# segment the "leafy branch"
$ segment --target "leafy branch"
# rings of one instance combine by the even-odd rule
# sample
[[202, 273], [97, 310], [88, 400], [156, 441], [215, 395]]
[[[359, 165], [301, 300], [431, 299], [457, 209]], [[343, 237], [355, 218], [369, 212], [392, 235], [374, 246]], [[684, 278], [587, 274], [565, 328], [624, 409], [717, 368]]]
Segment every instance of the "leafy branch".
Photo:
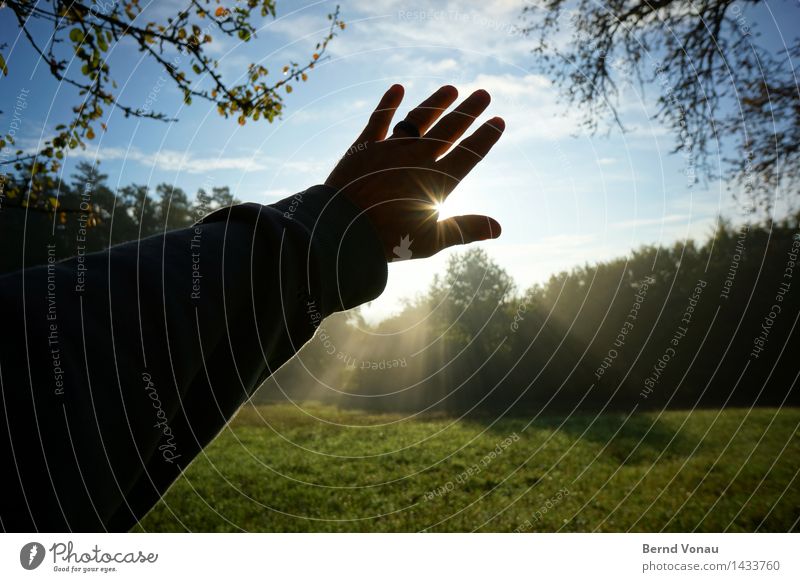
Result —
[[[235, 117], [239, 124], [263, 119], [271, 122], [282, 113], [283, 106], [282, 91], [292, 93], [292, 82], [306, 81], [310, 70], [324, 58], [329, 43], [344, 26], [338, 6], [328, 17], [329, 24], [326, 34], [316, 45], [313, 53], [305, 63], [289, 62], [270, 77], [270, 70], [262, 64], [250, 63], [243, 83], [229, 84], [222, 77], [219, 61], [209, 55], [207, 49], [216, 36], [234, 38], [246, 43], [257, 37], [256, 19], [276, 16], [275, 0], [239, 0], [228, 7], [216, 0], [190, 0], [187, 7], [162, 22], [150, 21], [142, 22], [144, 16], [138, 0], [119, 2], [100, 0], [85, 2], [66, 0], [8, 0], [5, 7], [13, 13], [23, 37], [44, 62], [54, 79], [77, 88], [82, 100], [72, 108], [73, 118], [55, 127], [55, 134], [36, 152], [17, 151], [8, 159], [0, 159], [0, 167], [9, 165], [32, 176], [57, 173], [68, 149], [82, 148], [100, 132], [108, 129], [102, 120], [114, 107], [127, 116], [163, 121], [176, 121], [162, 112], [151, 110], [150, 104], [134, 105], [120, 100], [108, 60], [111, 50], [124, 39], [132, 40], [138, 50], [157, 63], [182, 94], [186, 105], [198, 98], [214, 104], [224, 118]], [[52, 31], [47, 38], [37, 32], [39, 23], [50, 23]], [[0, 73], [8, 76], [8, 63], [0, 52]], [[31, 180], [28, 185], [52, 186], [52, 180]], [[6, 135], [0, 142], [0, 149], [14, 143], [13, 137]], [[20, 194], [17, 188], [11, 187], [4, 192], [10, 199]], [[60, 45], [69, 45], [69, 50], [59, 50]]]

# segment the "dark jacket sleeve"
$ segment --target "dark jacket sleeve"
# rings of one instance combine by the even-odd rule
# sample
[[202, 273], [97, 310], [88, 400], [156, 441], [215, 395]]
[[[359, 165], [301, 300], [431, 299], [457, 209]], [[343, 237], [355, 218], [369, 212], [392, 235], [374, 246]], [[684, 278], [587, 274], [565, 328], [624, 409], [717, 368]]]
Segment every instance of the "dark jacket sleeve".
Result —
[[3, 493], [0, 497], [0, 529], [7, 531], [127, 531], [149, 510], [195, 456], [208, 444], [257, 387], [311, 337], [317, 325], [327, 315], [377, 298], [386, 284], [387, 266], [379, 240], [368, 220], [356, 207], [324, 186], [316, 186], [272, 205], [243, 204], [212, 213], [194, 226], [110, 248], [106, 251], [8, 274], [0, 279], [3, 314], [0, 335], [0, 388], [3, 397], [0, 424], [0, 460], [3, 471]]

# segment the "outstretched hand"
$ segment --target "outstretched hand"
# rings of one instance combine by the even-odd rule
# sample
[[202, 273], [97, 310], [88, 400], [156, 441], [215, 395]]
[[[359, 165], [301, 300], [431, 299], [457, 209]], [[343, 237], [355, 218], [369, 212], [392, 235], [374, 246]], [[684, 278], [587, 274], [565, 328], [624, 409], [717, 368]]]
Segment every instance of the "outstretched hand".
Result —
[[[442, 87], [407, 115], [405, 123], [395, 127], [394, 133], [386, 139], [394, 114], [402, 100], [404, 91], [401, 85], [394, 85], [385, 93], [360, 136], [333, 170], [325, 183], [341, 192], [366, 213], [381, 238], [387, 260], [428, 257], [450, 246], [498, 237], [501, 231], [499, 223], [489, 216], [475, 215], [456, 216], [438, 222], [436, 206], [444, 200], [500, 138], [506, 124], [498, 117], [490, 119], [442, 157], [490, 104], [490, 95], [482, 89], [473, 93], [454, 110], [433, 125], [457, 97], [457, 90], [451, 86]], [[420, 137], [415, 136], [414, 127], [419, 131]]]

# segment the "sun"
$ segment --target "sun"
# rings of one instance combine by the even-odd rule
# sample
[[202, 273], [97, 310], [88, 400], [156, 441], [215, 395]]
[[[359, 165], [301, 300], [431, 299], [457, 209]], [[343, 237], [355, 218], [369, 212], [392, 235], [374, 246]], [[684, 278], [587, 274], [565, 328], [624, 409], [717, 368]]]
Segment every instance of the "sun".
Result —
[[438, 213], [437, 219], [440, 221], [460, 214], [464, 214], [467, 210], [459, 200], [452, 197], [450, 197], [445, 200], [432, 204], [433, 209]]
[[470, 208], [476, 198], [471, 190], [462, 188], [460, 191], [445, 197], [437, 193], [437, 195], [431, 194], [428, 199], [430, 200], [430, 206], [433, 212], [437, 213], [437, 220], [439, 221], [456, 216], [473, 213], [475, 208]]

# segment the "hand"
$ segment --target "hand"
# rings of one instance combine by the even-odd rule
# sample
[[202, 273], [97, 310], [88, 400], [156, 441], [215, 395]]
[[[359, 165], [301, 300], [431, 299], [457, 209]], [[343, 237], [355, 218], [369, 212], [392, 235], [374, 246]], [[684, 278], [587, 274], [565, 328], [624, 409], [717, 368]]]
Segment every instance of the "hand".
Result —
[[404, 91], [401, 85], [394, 85], [385, 93], [360, 136], [333, 170], [325, 183], [341, 192], [366, 213], [381, 238], [387, 260], [428, 257], [450, 246], [498, 237], [501, 231], [499, 223], [488, 216], [474, 215], [458, 216], [439, 221], [436, 206], [444, 200], [499, 139], [505, 126], [502, 118], [496, 117], [486, 122], [445, 156], [441, 157], [489, 105], [491, 96], [484, 90], [476, 91], [433, 126], [436, 121], [457, 98], [457, 90], [451, 86], [442, 87], [407, 115], [406, 120], [419, 130], [420, 138], [400, 130], [385, 140], [394, 113], [402, 101]]

